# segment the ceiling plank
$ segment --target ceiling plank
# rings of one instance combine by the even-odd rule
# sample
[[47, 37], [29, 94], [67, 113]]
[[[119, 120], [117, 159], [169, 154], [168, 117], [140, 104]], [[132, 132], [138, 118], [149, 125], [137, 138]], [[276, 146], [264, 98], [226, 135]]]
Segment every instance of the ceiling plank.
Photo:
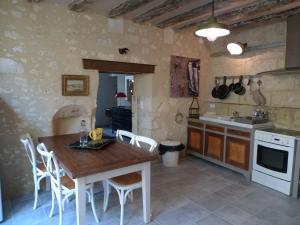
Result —
[[266, 4], [262, 5], [259, 7], [252, 9], [249, 10], [245, 8], [240, 12], [233, 12], [229, 15], [225, 15], [221, 16], [218, 18], [220, 21], [225, 23], [233, 27], [234, 26], [238, 26], [233, 24], [243, 23], [244, 21], [248, 21], [262, 17], [264, 17], [270, 15], [274, 16], [277, 14], [283, 14], [288, 11], [290, 10], [297, 9], [300, 5], [300, 1], [298, 0], [297, 1], [293, 0], [285, 0], [287, 1], [282, 1], [278, 3], [279, 2], [274, 0], [272, 4]]
[[154, 0], [129, 0], [125, 2], [112, 9], [108, 14], [108, 16], [112, 18], [116, 18], [117, 17], [125, 14], [140, 7], [142, 7], [141, 6], [153, 1]]
[[229, 25], [229, 28], [233, 28], [240, 27], [247, 25], [254, 24], [267, 21], [272, 19], [278, 19], [283, 20], [287, 18], [287, 17], [292, 15], [299, 14], [300, 12], [300, 7], [296, 8], [294, 8], [284, 12], [281, 12], [270, 14], [256, 18], [250, 19], [251, 20], [242, 21]]
[[43, 0], [26, 0], [29, 2], [34, 3], [38, 3], [42, 1]]
[[143, 5], [136, 9], [128, 12], [129, 13], [124, 14], [123, 17], [127, 19], [131, 20], [136, 17], [148, 11], [158, 5], [162, 3], [165, 0], [156, 0], [152, 1], [144, 5]]
[[81, 12], [85, 10], [88, 7], [86, 6], [94, 1], [92, 0], [74, 0], [69, 4], [68, 5], [69, 10], [77, 12]]
[[166, 0], [161, 4], [136, 17], [132, 19], [134, 20], [132, 21], [139, 23], [143, 23], [148, 21], [167, 12], [174, 10], [187, 4], [191, 2], [198, 1], [196, 0]]
[[[200, 21], [206, 20], [210, 15], [211, 17], [211, 3], [210, 5], [208, 4], [205, 8], [205, 6], [193, 9], [193, 10], [184, 14], [178, 16], [172, 19], [173, 20], [166, 21], [163, 23], [159, 24], [159, 28], [160, 27], [172, 26], [174, 30], [179, 30], [188, 26], [191, 24], [191, 26], [196, 26], [199, 22]], [[258, 0], [245, 0], [241, 1], [237, 0], [226, 0], [228, 1], [216, 2], [215, 5], [215, 13], [214, 11], [215, 16], [219, 16], [230, 12], [237, 9], [245, 7], [252, 4], [258, 4], [256, 3], [260, 1]]]
[[171, 11], [169, 11], [161, 15], [156, 17], [149, 21], [152, 24], [156, 25], [166, 20], [189, 11], [200, 6], [202, 6], [211, 2], [211, 0], [202, 0], [200, 1], [196, 1], [185, 5], [181, 7]]
[[[228, 25], [234, 24], [237, 23], [244, 21], [255, 19], [270, 14], [274, 14], [289, 10], [290, 9], [300, 4], [300, 0], [262, 0], [257, 3], [251, 4], [247, 6], [239, 8], [236, 9], [224, 14], [217, 16], [218, 21], [219, 21]], [[196, 26], [197, 24], [205, 22], [205, 18], [196, 22], [190, 23], [180, 27], [176, 28], [176, 30], [181, 30]]]

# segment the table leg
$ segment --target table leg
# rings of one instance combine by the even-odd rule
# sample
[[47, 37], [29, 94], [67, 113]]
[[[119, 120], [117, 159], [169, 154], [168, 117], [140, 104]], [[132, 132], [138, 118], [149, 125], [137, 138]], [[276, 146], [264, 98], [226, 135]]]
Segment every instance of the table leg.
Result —
[[151, 197], [150, 191], [151, 193], [150, 180], [151, 173], [150, 168], [150, 162], [145, 162], [144, 165], [144, 167], [142, 171], [142, 186], [143, 204], [143, 211], [144, 221], [145, 223], [149, 223], [151, 219], [151, 201], [150, 197]]
[[86, 192], [86, 187], [84, 178], [77, 178], [79, 179], [75, 179], [76, 205], [76, 215], [77, 225], [86, 225], [86, 195], [85, 190]]

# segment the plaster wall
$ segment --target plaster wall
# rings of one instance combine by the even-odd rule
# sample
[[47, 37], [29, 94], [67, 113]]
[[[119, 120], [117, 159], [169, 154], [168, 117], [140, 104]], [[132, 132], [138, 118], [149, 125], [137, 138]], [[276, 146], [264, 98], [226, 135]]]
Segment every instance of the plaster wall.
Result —
[[[52, 135], [51, 121], [57, 110], [65, 105], [82, 105], [88, 110], [89, 114], [96, 105], [96, 100], [98, 84], [98, 71], [83, 70], [81, 59], [88, 58], [152, 64], [156, 65], [155, 74], [139, 75], [135, 77], [135, 93], [133, 97], [134, 131], [142, 135], [152, 136], [159, 141], [168, 138], [175, 138], [185, 142], [186, 128], [186, 119], [180, 124], [174, 123], [174, 117], [177, 110], [187, 116], [187, 111], [191, 98], [169, 98], [169, 69], [170, 55], [178, 55], [201, 59], [201, 88], [205, 89], [205, 83], [209, 73], [209, 61], [208, 48], [196, 39], [191, 32], [181, 33], [176, 34], [169, 30], [162, 30], [147, 25], [141, 26], [128, 21], [107, 19], [102, 15], [82, 13], [75, 13], [68, 10], [66, 5], [43, 1], [39, 3], [32, 3], [20, 0], [0, 0], [0, 117], [1, 121], [0, 138], [0, 175], [5, 197], [10, 198], [33, 191], [32, 177], [30, 168], [22, 147], [19, 143], [19, 135], [30, 131], [36, 143], [38, 136]], [[82, 74], [90, 76], [90, 95], [86, 97], [65, 97], [61, 95], [61, 74]], [[126, 47], [130, 49], [129, 54], [121, 56], [118, 52], [119, 47]]]
[[[247, 52], [243, 55], [234, 57], [227, 54], [219, 57], [211, 57], [211, 65], [212, 75], [208, 81], [208, 87], [207, 92], [202, 94], [205, 96], [204, 105], [202, 113], [209, 111], [215, 112], [221, 115], [232, 115], [232, 111], [238, 111], [243, 115], [251, 115], [251, 112], [258, 107], [253, 100], [250, 89], [247, 85], [248, 80], [243, 81], [246, 88], [246, 94], [242, 96], [237, 95], [233, 93], [225, 100], [219, 100], [211, 97], [211, 91], [214, 86], [214, 76], [234, 75], [238, 77], [235, 80], [237, 83], [239, 75], [254, 75], [260, 72], [283, 68], [285, 63], [285, 45], [279, 47]], [[284, 74], [282, 75], [267, 75], [260, 77], [254, 79], [253, 89], [257, 89], [257, 83], [260, 78], [262, 82], [261, 91], [266, 98], [266, 105], [264, 108], [269, 111], [271, 120], [279, 127], [291, 129], [300, 130], [300, 93], [299, 89], [300, 79], [300, 74], [288, 75]], [[248, 43], [248, 47], [259, 46], [265, 46], [272, 43], [286, 42], [286, 22], [278, 22], [276, 23], [263, 25], [245, 29], [234, 30], [230, 36], [226, 38], [221, 38], [211, 45], [211, 53], [226, 51], [226, 44], [230, 42], [237, 42]], [[228, 80], [228, 86], [232, 81]]]

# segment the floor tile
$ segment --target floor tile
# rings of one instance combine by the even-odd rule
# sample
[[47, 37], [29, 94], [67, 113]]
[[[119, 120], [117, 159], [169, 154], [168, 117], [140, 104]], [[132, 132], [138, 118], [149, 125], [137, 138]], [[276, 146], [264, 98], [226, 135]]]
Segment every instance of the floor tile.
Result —
[[196, 225], [233, 225], [224, 220], [220, 218], [213, 214], [210, 215], [197, 222]]
[[[254, 183], [248, 183], [243, 176], [239, 174], [200, 159], [190, 157], [182, 161], [178, 167], [172, 168], [166, 168], [159, 161], [152, 163], [151, 193], [152, 221], [149, 225], [269, 225], [300, 225], [300, 199], [296, 200], [288, 197], [278, 192]], [[13, 201], [9, 201], [4, 204], [6, 220], [0, 225], [58, 225], [58, 219], [57, 204], [52, 218], [48, 217], [51, 206], [51, 192], [41, 192], [39, 195], [39, 204], [37, 209], [33, 211], [33, 195], [31, 194]], [[120, 208], [118, 196], [116, 191], [112, 190], [109, 201], [108, 210], [104, 213], [102, 208], [103, 200], [103, 192], [100, 183], [98, 193], [95, 194], [95, 202], [97, 214], [101, 224], [106, 225], [118, 225], [120, 220]], [[128, 201], [125, 207], [124, 225], [140, 225], [144, 224], [143, 220], [142, 203], [142, 195], [141, 190], [134, 190], [134, 202]], [[64, 225], [74, 225], [76, 220], [76, 211], [75, 202], [73, 198], [66, 206], [63, 216]], [[87, 205], [87, 225], [98, 225], [95, 221], [89, 202]]]
[[226, 206], [223, 208], [218, 210], [213, 214], [215, 214], [228, 222], [235, 225], [239, 225], [244, 223], [253, 217], [254, 216], [242, 210], [235, 207], [230, 206]]
[[267, 208], [263, 210], [256, 216], [259, 218], [269, 223], [269, 224], [276, 225], [281, 225], [285, 224], [288, 225], [292, 223], [293, 222], [293, 218], [283, 214], [282, 212], [275, 210], [274, 210], [270, 208]]

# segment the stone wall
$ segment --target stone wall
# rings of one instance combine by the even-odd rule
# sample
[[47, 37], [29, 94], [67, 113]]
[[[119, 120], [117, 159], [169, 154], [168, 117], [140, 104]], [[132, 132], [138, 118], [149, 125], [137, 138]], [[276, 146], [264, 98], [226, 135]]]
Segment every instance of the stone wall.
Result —
[[[247, 91], [245, 95], [239, 96], [235, 94], [231, 94], [227, 99], [223, 100], [215, 99], [211, 97], [211, 90], [214, 85], [214, 76], [235, 75], [235, 76], [244, 75], [254, 75], [260, 72], [282, 68], [284, 67], [285, 55], [285, 46], [279, 46], [279, 47], [247, 52], [243, 55], [234, 57], [227, 54], [222, 56], [211, 58], [212, 74], [208, 82], [209, 87], [204, 95], [206, 96], [204, 100], [206, 107], [202, 112], [210, 111], [214, 111], [218, 114], [223, 115], [232, 115], [232, 111], [239, 111], [243, 115], [250, 115], [253, 110], [257, 108], [250, 93], [250, 87], [246, 85], [248, 80], [243, 81]], [[257, 87], [256, 83], [260, 78], [262, 82], [261, 91], [266, 98], [266, 108], [270, 113], [271, 120], [279, 127], [300, 130], [300, 93], [299, 89], [300, 79], [300, 74], [292, 75], [281, 74], [283, 75], [266, 75], [259, 78], [254, 78], [255, 85], [253, 87], [255, 90]], [[230, 36], [226, 38], [221, 38], [211, 45], [211, 53], [221, 52], [226, 50], [226, 45], [229, 41], [248, 43], [248, 47], [255, 46], [262, 46], [274, 43], [285, 42], [286, 34], [286, 22], [280, 22], [272, 24], [268, 24], [246, 29], [234, 30]], [[232, 81], [228, 80], [228, 86]], [[237, 83], [238, 77], [235, 81]]]
[[[186, 119], [179, 125], [175, 124], [174, 119], [175, 114], [178, 110], [187, 116], [187, 111], [191, 98], [169, 98], [169, 71], [170, 55], [176, 55], [197, 58], [201, 58], [201, 87], [204, 91], [209, 72], [209, 52], [206, 46], [195, 38], [191, 32], [175, 34], [170, 30], [162, 30], [147, 25], [143, 26], [135, 24], [129, 21], [107, 19], [103, 16], [95, 14], [75, 13], [68, 10], [66, 5], [51, 3], [53, 1], [44, 1], [35, 4], [20, 0], [0, 0], [0, 25], [1, 29], [0, 40], [0, 114], [1, 121], [0, 138], [0, 175], [4, 189], [5, 198], [16, 196], [33, 191], [31, 170], [22, 147], [19, 143], [19, 136], [25, 132], [30, 132], [36, 142], [38, 136], [51, 135], [52, 131], [51, 121], [57, 110], [65, 105], [81, 105], [88, 109], [90, 115], [92, 110], [96, 105], [98, 78], [97, 71], [83, 70], [81, 58], [89, 58], [144, 63], [156, 65], [155, 74], [139, 75], [135, 77], [134, 116], [133, 121], [135, 131], [141, 134], [155, 137], [158, 141], [168, 138], [177, 138], [185, 143], [186, 127]], [[86, 97], [65, 97], [61, 95], [61, 74], [84, 74], [90, 76], [90, 95]], [[126, 47], [130, 49], [129, 54], [121, 56], [118, 52], [119, 47]]]

